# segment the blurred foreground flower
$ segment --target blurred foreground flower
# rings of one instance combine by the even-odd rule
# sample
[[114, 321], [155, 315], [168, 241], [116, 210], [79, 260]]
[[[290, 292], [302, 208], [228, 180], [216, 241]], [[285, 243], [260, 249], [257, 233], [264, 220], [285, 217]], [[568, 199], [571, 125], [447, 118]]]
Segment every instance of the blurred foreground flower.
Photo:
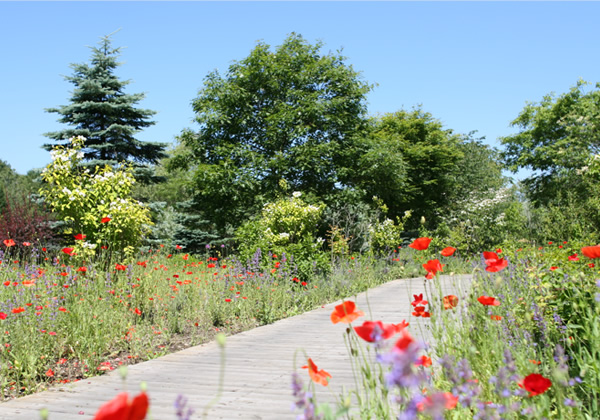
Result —
[[94, 420], [141, 420], [145, 419], [149, 405], [149, 400], [146, 393], [142, 392], [136, 396], [133, 400], [129, 400], [129, 394], [125, 392], [118, 395], [112, 400], [104, 404], [95, 415]]

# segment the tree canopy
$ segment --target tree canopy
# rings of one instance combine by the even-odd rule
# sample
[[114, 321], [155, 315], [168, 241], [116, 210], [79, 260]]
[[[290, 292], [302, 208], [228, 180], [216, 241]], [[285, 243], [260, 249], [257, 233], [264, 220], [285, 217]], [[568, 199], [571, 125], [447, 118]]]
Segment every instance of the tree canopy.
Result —
[[457, 163], [463, 158], [463, 151], [459, 148], [460, 137], [448, 129], [444, 129], [441, 123], [430, 114], [419, 108], [410, 111], [402, 110], [372, 119], [369, 133], [356, 153], [354, 170], [349, 173], [354, 184], [365, 192], [369, 198], [374, 195], [382, 199], [388, 208], [390, 217], [402, 216], [405, 211], [411, 210], [416, 218], [423, 216], [433, 222], [439, 209], [447, 205], [452, 196], [451, 192], [456, 186]]
[[[77, 136], [82, 136], [86, 138], [84, 153], [84, 159], [90, 165], [114, 165], [128, 160], [138, 166], [156, 162], [163, 157], [166, 144], [139, 141], [134, 136], [139, 131], [154, 124], [150, 119], [156, 112], [135, 107], [146, 95], [142, 93], [134, 94], [126, 94], [123, 89], [131, 81], [122, 81], [113, 73], [120, 64], [117, 59], [120, 55], [120, 48], [112, 48], [109, 35], [101, 39], [98, 47], [92, 47], [91, 63], [72, 64], [73, 75], [64, 78], [75, 86], [69, 105], [46, 109], [47, 112], [60, 114], [59, 122], [67, 124], [72, 127], [59, 131], [47, 133], [44, 135], [59, 142]], [[47, 143], [44, 148], [50, 151], [54, 145]]]
[[365, 126], [366, 94], [371, 88], [339, 53], [321, 54], [322, 43], [310, 44], [301, 35], [291, 34], [275, 50], [261, 41], [245, 59], [232, 63], [223, 77], [216, 70], [205, 77], [204, 84], [193, 104], [199, 131], [185, 130], [179, 138], [190, 150], [186, 164], [194, 169], [197, 200], [210, 219], [220, 226], [239, 223], [250, 214], [256, 214], [264, 203], [275, 198], [282, 180], [293, 191], [300, 191], [321, 197], [343, 187], [340, 181], [340, 169], [346, 165], [347, 151], [355, 134]]
[[570, 91], [557, 97], [553, 94], [547, 95], [538, 103], [528, 103], [511, 125], [520, 129], [519, 133], [500, 139], [505, 148], [502, 153], [506, 166], [514, 172], [520, 169], [528, 169], [534, 172], [524, 181], [531, 199], [538, 204], [544, 204], [566, 191], [573, 193], [577, 191], [579, 195], [587, 195], [582, 177], [591, 157], [600, 152], [600, 83], [593, 89], [588, 91], [589, 83], [580, 80]]

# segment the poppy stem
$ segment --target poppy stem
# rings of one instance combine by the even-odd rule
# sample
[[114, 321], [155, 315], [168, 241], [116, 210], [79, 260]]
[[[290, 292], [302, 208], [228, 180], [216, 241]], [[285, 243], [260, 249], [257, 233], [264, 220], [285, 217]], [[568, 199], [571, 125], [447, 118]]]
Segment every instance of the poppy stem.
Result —
[[213, 406], [218, 402], [222, 395], [224, 382], [225, 370], [225, 364], [226, 360], [225, 347], [223, 338], [217, 337], [218, 346], [220, 350], [220, 363], [219, 380], [218, 384], [217, 393], [213, 399], [206, 405], [202, 414], [202, 418], [206, 420], [209, 409]]

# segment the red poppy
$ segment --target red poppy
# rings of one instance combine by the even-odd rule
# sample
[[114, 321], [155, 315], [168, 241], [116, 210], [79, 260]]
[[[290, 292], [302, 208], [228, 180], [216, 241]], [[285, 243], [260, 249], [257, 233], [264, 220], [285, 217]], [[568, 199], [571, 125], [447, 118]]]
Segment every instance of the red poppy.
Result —
[[14, 241], [14, 240], [11, 239], [7, 239], [3, 241], [4, 245], [7, 247], [15, 246], [16, 245]]
[[108, 217], [104, 217], [101, 219], [101, 223], [107, 223], [112, 220], [112, 219]]
[[22, 245], [26, 247], [32, 246], [31, 245], [31, 243], [29, 242], [23, 242]]
[[529, 392], [529, 397], [541, 394], [548, 390], [551, 387], [552, 383], [550, 379], [546, 378], [539, 374], [533, 373], [524, 378], [522, 382], [517, 385]]
[[477, 299], [482, 305], [489, 306], [498, 306], [501, 304], [500, 303], [496, 298], [492, 297], [485, 296], [481, 296]]
[[[383, 324], [382, 321], [365, 321], [362, 326], [354, 327], [354, 329], [358, 336], [359, 336], [368, 342], [374, 342], [378, 334], [383, 339], [387, 339], [391, 337], [397, 333], [396, 325], [390, 324]], [[378, 332], [374, 331], [378, 328]]]
[[334, 325], [339, 322], [344, 323], [350, 323], [359, 317], [364, 316], [364, 312], [360, 311], [356, 311], [356, 306], [354, 302], [350, 301], [344, 301], [343, 304], [335, 306], [335, 310], [331, 313], [331, 320]]
[[432, 361], [431, 358], [427, 357], [426, 355], [422, 355], [415, 363], [415, 365], [419, 366], [428, 367], [432, 365]]
[[118, 263], [115, 264], [115, 269], [120, 271], [124, 271], [128, 268], [126, 266]]
[[452, 247], [446, 247], [441, 251], [441, 255], [447, 257], [452, 256], [456, 250], [456, 248]]
[[490, 319], [497, 321], [498, 321], [502, 320], [502, 316], [496, 315], [492, 315], [491, 314]]
[[327, 386], [330, 378], [333, 376], [324, 370], [319, 370], [315, 363], [313, 362], [311, 358], [308, 358], [308, 365], [302, 366], [302, 368], [307, 368], [309, 372], [309, 375], [314, 382], [322, 385]]
[[6, 313], [0, 312], [0, 320], [2, 320], [6, 319], [8, 315]]
[[46, 372], [46, 376], [51, 377], [53, 377], [55, 375], [51, 368], [49, 368]]
[[572, 261], [579, 261], [579, 258], [577, 253], [575, 253], [567, 258], [569, 259], [567, 260]]
[[396, 324], [392, 324], [396, 330], [396, 334], [397, 333], [401, 331], [405, 328], [409, 326], [410, 324], [404, 320], [400, 323]]
[[145, 392], [141, 392], [131, 401], [127, 393], [122, 393], [118, 395], [112, 400], [102, 405], [96, 414], [93, 420], [143, 420], [146, 416], [149, 404], [149, 400]]
[[80, 233], [74, 236], [75, 241], [76, 240], [84, 240], [86, 237], [87, 236], [81, 233]]
[[87, 272], [87, 268], [85, 267], [80, 267], [75, 271], [79, 272], [83, 272], [83, 273]]
[[74, 249], [69, 247], [66, 247], [62, 249], [62, 252], [66, 254], [71, 256], [75, 254], [73, 253]]
[[424, 305], [428, 304], [428, 301], [423, 300], [423, 295], [422, 293], [419, 295], [413, 295], [413, 296], [415, 300], [410, 304], [415, 307], [419, 305]]
[[486, 271], [491, 272], [498, 272], [502, 270], [508, 266], [508, 261], [503, 258], [499, 258], [495, 252], [483, 252], [483, 256], [485, 260], [486, 267]]
[[458, 304], [458, 297], [454, 295], [449, 295], [444, 297], [443, 298], [443, 305], [445, 310], [451, 309], [457, 306]]
[[176, 245], [176, 249], [180, 250], [181, 248], [182, 250], [182, 246], [178, 245]]
[[427, 249], [432, 239], [427, 237], [421, 237], [423, 238], [418, 238], [413, 241], [409, 246], [409, 247], [419, 251]]
[[25, 311], [25, 308], [22, 307], [12, 308], [12, 313], [15, 314], [20, 313]]
[[553, 271], [559, 268], [560, 267], [554, 266], [553, 266], [549, 268], [551, 269], [549, 270]]
[[593, 246], [583, 247], [581, 250], [582, 254], [589, 258], [593, 259], [596, 258], [600, 258], [600, 245], [595, 245], [597, 246]]
[[393, 348], [394, 351], [404, 351], [414, 342], [413, 338], [405, 328], [401, 332], [402, 336], [395, 344]]
[[443, 272], [443, 267], [446, 265], [441, 264], [439, 260], [435, 259], [436, 260], [430, 260], [425, 264], [422, 265], [428, 273], [428, 279], [433, 278], [437, 273], [438, 272]]
[[415, 309], [412, 313], [412, 315], [416, 317], [421, 317], [428, 318], [432, 315], [429, 312], [425, 311], [425, 307], [423, 306], [419, 306], [415, 308]]
[[134, 310], [137, 315], [141, 315], [142, 313], [140, 309], [139, 308], [135, 308], [135, 310]]

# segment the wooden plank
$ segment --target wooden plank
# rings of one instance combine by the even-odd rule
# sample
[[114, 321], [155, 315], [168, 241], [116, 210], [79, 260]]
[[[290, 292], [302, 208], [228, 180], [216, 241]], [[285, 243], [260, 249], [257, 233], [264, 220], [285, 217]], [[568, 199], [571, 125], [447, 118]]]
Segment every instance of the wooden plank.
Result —
[[[292, 411], [291, 374], [294, 369], [294, 356], [296, 352], [296, 366], [304, 383], [308, 383], [308, 374], [299, 367], [306, 363], [304, 352], [321, 368], [332, 374], [329, 390], [317, 385], [319, 402], [333, 402], [343, 389], [354, 389], [354, 380], [343, 338], [346, 325], [332, 325], [330, 315], [338, 301], [306, 313], [229, 337], [226, 346], [225, 382], [222, 397], [209, 411], [208, 419], [266, 419], [271, 420], [294, 419], [299, 412]], [[205, 407], [216, 394], [220, 367], [220, 348], [213, 342], [180, 351], [160, 358], [128, 367], [127, 389], [136, 394], [141, 381], [146, 382], [151, 402], [150, 419], [171, 419], [175, 417], [173, 405], [178, 395], [185, 395], [195, 410], [194, 418], [199, 418]], [[51, 420], [91, 419], [99, 407], [123, 390], [123, 383], [118, 373], [114, 371], [106, 375], [56, 387], [44, 392], [0, 404], [0, 419], [37, 419], [39, 410], [44, 407], [49, 408]], [[431, 342], [427, 319], [411, 317], [413, 295], [422, 293], [431, 286], [422, 279], [396, 280], [359, 295], [356, 299], [357, 306], [368, 315], [363, 319], [381, 320], [387, 323], [409, 321], [411, 334]], [[435, 282], [447, 294], [456, 294], [460, 298], [470, 282], [470, 276], [442, 276]]]

